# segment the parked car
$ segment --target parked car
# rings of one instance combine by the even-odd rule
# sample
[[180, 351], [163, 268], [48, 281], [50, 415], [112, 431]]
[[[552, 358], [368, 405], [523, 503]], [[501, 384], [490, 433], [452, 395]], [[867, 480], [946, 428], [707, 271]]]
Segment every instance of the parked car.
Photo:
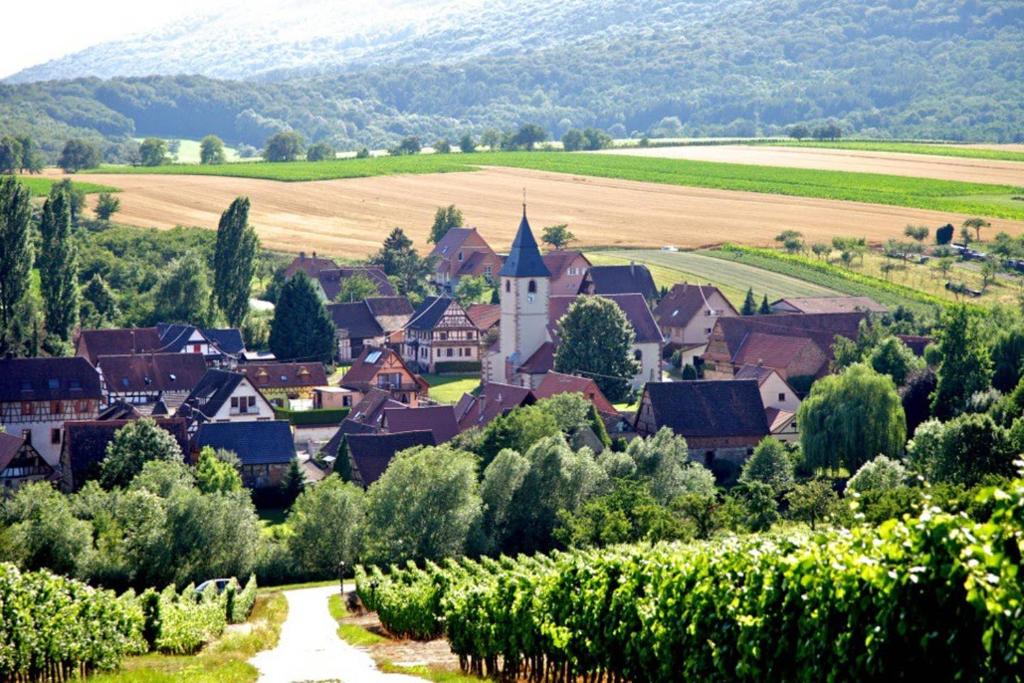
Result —
[[228, 586], [232, 579], [228, 578], [219, 578], [205, 581], [196, 586], [195, 591], [198, 594], [202, 594], [208, 590], [216, 590], [217, 595], [218, 594], [222, 593]]

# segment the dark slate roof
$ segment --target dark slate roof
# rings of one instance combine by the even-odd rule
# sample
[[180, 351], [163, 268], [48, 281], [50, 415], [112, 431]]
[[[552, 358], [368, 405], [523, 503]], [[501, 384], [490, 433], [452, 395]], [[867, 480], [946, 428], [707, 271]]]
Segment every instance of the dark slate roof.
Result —
[[330, 270], [320, 270], [316, 277], [329, 301], [333, 301], [341, 291], [344, 280], [357, 275], [364, 275], [376, 285], [378, 293], [383, 296], [395, 296], [397, 293], [381, 266], [349, 266]]
[[650, 271], [643, 264], [630, 264], [628, 265], [611, 265], [591, 266], [586, 276], [585, 285], [589, 287], [590, 293], [604, 295], [638, 293], [648, 299], [657, 299], [657, 289]]
[[769, 435], [769, 430], [757, 380], [696, 380], [676, 382], [651, 382], [646, 385], [644, 400], [649, 401], [657, 428], [668, 426], [677, 434], [687, 437], [709, 438], [738, 436], [749, 437]]
[[200, 381], [182, 404], [198, 410], [207, 417], [214, 415], [230, 397], [237, 386], [245, 378], [242, 374], [216, 369], [208, 369]]
[[408, 298], [403, 296], [383, 296], [381, 297], [369, 297], [365, 299], [365, 303], [373, 316], [408, 316], [413, 314], [414, 310]]
[[146, 353], [148, 354], [99, 356], [97, 367], [101, 372], [108, 391], [117, 393], [134, 392], [158, 392], [169, 391], [190, 392], [200, 381], [207, 369], [205, 360], [200, 354], [186, 353]]
[[161, 339], [156, 327], [147, 328], [87, 329], [80, 330], [76, 345], [76, 355], [87, 357], [90, 362], [95, 364], [100, 355], [117, 355], [159, 350], [162, 345]]
[[228, 422], [206, 423], [201, 425], [196, 436], [196, 446], [201, 449], [207, 445], [215, 449], [224, 449], [236, 453], [242, 465], [286, 464], [296, 457], [294, 442], [289, 423], [283, 420]]
[[443, 296], [432, 296], [426, 298], [416, 310], [405, 327], [409, 329], [426, 330], [432, 330], [439, 322], [453, 300], [449, 297]]
[[[659, 343], [663, 342], [662, 334], [652, 314], [645, 298], [639, 294], [600, 295], [618, 304], [634, 329], [637, 343]], [[551, 296], [549, 306], [549, 328], [553, 336], [557, 336], [557, 323], [565, 314], [578, 296]]]
[[334, 322], [336, 329], [347, 331], [349, 338], [362, 339], [383, 336], [383, 330], [373, 315], [365, 302], [353, 302], [351, 303], [342, 303], [330, 304], [326, 307]]
[[117, 400], [112, 403], [97, 415], [96, 420], [102, 420], [137, 419], [142, 416], [139, 410], [133, 405], [121, 400]]
[[256, 388], [272, 388], [283, 389], [297, 387], [311, 387], [327, 385], [327, 376], [322, 363], [249, 363], [238, 366], [237, 370], [248, 378]]
[[96, 399], [102, 398], [99, 374], [85, 357], [76, 356], [63, 358], [0, 359], [0, 402]]
[[405, 404], [391, 398], [390, 392], [376, 388], [370, 388], [356, 405], [352, 407], [345, 422], [351, 422], [370, 427], [373, 431], [378, 431], [382, 427], [383, 411], [388, 408], [408, 408]]
[[396, 453], [417, 446], [435, 446], [433, 435], [429, 430], [386, 434], [351, 434], [347, 436], [349, 456], [353, 465], [353, 474], [366, 488], [377, 481], [384, 472]]
[[[106, 449], [117, 431], [134, 420], [126, 419], [109, 419], [107, 420], [69, 421], [65, 423], [65, 439], [64, 446], [65, 456], [62, 461], [70, 465], [73, 487], [78, 489], [85, 481], [99, 477], [99, 464], [106, 456]], [[187, 420], [180, 418], [154, 418], [157, 425], [172, 434], [185, 456], [189, 451], [189, 439], [187, 431]]]
[[176, 323], [158, 323], [157, 328], [161, 341], [160, 351], [173, 352], [180, 352], [187, 344], [190, 338], [196, 330], [223, 354], [234, 355], [240, 354], [245, 350], [241, 332], [236, 328], [198, 328], [192, 325]]
[[535, 396], [529, 388], [501, 383], [489, 382], [482, 386], [480, 393], [476, 397], [472, 396], [467, 400], [460, 400], [457, 409], [460, 430], [464, 431], [474, 427], [483, 427], [498, 416], [518, 407], [531, 404], [536, 402]]
[[689, 323], [694, 316], [709, 307], [707, 301], [712, 295], [717, 294], [726, 302], [727, 310], [733, 314], [738, 314], [735, 309], [716, 287], [709, 285], [691, 285], [687, 283], [682, 283], [674, 285], [655, 307], [653, 314], [658, 322], [663, 327], [682, 327]]
[[384, 410], [384, 426], [387, 432], [392, 433], [424, 431], [431, 431], [436, 444], [442, 444], [454, 438], [459, 432], [454, 406], [450, 405], [433, 406], [413, 408], [408, 407], [398, 408], [388, 408]]
[[523, 215], [509, 254], [499, 274], [503, 277], [550, 277], [551, 273], [544, 262], [526, 216], [525, 205]]

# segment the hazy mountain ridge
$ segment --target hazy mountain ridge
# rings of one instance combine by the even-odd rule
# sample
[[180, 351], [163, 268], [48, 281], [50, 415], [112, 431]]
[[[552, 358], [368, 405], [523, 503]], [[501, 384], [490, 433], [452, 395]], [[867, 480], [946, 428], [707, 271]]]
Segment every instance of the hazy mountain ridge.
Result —
[[[642, 0], [626, 8], [609, 0], [548, 5], [538, 0], [465, 5], [395, 1], [389, 6], [406, 20], [373, 24], [381, 29], [370, 38], [369, 23], [331, 40], [349, 45], [311, 64], [294, 22], [282, 26], [277, 39], [295, 47], [293, 55], [277, 45], [271, 62], [257, 56], [242, 64], [253, 77], [246, 80], [220, 80], [197, 76], [96, 79], [0, 85], [0, 132], [29, 132], [53, 152], [72, 134], [108, 142], [134, 135], [196, 138], [212, 131], [229, 141], [259, 145], [271, 132], [292, 127], [309, 140], [327, 140], [341, 148], [388, 145], [404, 135], [419, 135], [426, 140], [537, 121], [557, 136], [570, 126], [598, 125], [616, 134], [755, 135], [779, 133], [789, 124], [837, 118], [849, 134], [1009, 141], [1024, 136], [1024, 3], [1019, 0], [892, 3], [879, 0], [773, 0], [764, 3], [751, 0]], [[220, 43], [227, 53], [241, 48], [226, 37]]]

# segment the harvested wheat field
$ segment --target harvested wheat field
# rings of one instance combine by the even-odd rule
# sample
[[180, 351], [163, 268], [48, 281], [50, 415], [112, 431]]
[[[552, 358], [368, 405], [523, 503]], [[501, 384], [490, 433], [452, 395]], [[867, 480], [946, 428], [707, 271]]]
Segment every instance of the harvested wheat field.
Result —
[[[1018, 162], [896, 152], [886, 152], [804, 147], [752, 145], [693, 145], [676, 147], [624, 148], [603, 150], [598, 153], [770, 166], [793, 168], [872, 173], [1017, 186], [1024, 185], [1024, 163]], [[1006, 151], [1015, 151], [1004, 145], [996, 148]]]
[[[78, 174], [75, 178], [120, 187], [118, 222], [164, 228], [182, 225], [216, 228], [220, 214], [235, 196], [248, 195], [252, 201], [251, 219], [266, 247], [288, 251], [315, 251], [341, 257], [362, 257], [376, 250], [391, 228], [401, 225], [422, 249], [437, 206], [457, 204], [469, 224], [478, 227], [497, 250], [507, 250], [518, 224], [524, 187], [527, 192], [530, 219], [535, 228], [566, 222], [579, 240], [574, 246], [702, 247], [729, 241], [753, 245], [768, 245], [782, 229], [801, 230], [808, 241], [827, 241], [836, 235], [857, 235], [876, 243], [900, 235], [908, 223], [936, 226], [965, 219], [962, 215], [900, 207], [668, 185], [504, 168], [486, 168], [477, 172], [389, 176], [295, 183], [211, 176]], [[1016, 235], [1024, 231], [1024, 221], [993, 220], [992, 234], [1001, 229]]]

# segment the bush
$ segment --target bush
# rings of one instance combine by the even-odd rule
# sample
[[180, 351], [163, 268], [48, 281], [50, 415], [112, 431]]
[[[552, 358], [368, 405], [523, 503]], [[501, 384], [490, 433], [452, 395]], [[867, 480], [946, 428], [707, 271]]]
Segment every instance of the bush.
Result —
[[159, 596], [160, 628], [156, 641], [156, 649], [166, 654], [194, 654], [204, 645], [223, 633], [227, 623], [227, 618], [224, 597], [211, 588], [198, 595], [193, 584], [190, 584], [179, 594], [171, 584]]
[[481, 361], [440, 361], [435, 364], [435, 374], [459, 374], [480, 372], [481, 368]]

